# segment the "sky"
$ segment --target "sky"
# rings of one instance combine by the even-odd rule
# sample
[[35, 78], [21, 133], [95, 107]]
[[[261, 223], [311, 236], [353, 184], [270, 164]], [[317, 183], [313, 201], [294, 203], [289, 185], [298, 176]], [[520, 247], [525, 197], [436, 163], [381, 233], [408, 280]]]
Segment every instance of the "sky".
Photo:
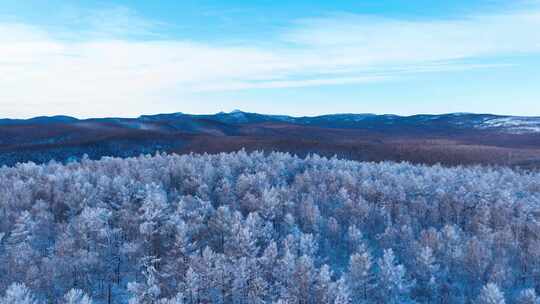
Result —
[[422, 0], [318, 0], [274, 1], [252, 0], [160, 0], [71, 1], [65, 0], [1, 0], [0, 11], [0, 117], [25, 118], [44, 115], [69, 115], [77, 117], [134, 117], [144, 114], [181, 112], [188, 113], [213, 113], [238, 109], [251, 112], [302, 116], [336, 113], [414, 114], [464, 112], [540, 116], [540, 0], [462, 0], [444, 1]]

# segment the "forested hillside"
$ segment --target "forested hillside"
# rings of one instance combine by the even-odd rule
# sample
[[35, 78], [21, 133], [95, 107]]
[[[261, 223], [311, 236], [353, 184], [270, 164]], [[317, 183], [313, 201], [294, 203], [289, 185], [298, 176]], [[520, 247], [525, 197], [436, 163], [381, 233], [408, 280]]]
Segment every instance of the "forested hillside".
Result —
[[506, 168], [422, 166], [405, 163], [366, 163], [310, 156], [304, 159], [281, 153], [242, 152], [212, 155], [160, 155], [131, 158], [104, 158], [98, 161], [86, 159], [65, 165], [53, 162], [41, 165], [30, 163], [0, 168], [0, 303], [85, 303], [179, 304], [212, 303], [250, 304], [255, 303], [305, 304], [332, 303], [537, 303], [540, 289], [540, 173], [517, 171]]
[[330, 157], [336, 155], [340, 158], [361, 161], [404, 161], [423, 164], [466, 165], [501, 165], [524, 168], [540, 168], [540, 117], [520, 117], [479, 114], [453, 113], [441, 115], [416, 115], [410, 116], [359, 114], [338, 114], [309, 117], [298, 117], [260, 114], [236, 111], [229, 113], [219, 113], [211, 115], [193, 115], [178, 113], [141, 116], [137, 118], [100, 118], [79, 120], [75, 118], [62, 116], [41, 117], [25, 120], [0, 119], [0, 165], [12, 166], [19, 162], [46, 163], [51, 160], [67, 162], [80, 160], [85, 153], [91, 159], [99, 159], [104, 156], [129, 157], [160, 152], [181, 154], [234, 152], [244, 148], [249, 151], [284, 152], [302, 156], [313, 154]]

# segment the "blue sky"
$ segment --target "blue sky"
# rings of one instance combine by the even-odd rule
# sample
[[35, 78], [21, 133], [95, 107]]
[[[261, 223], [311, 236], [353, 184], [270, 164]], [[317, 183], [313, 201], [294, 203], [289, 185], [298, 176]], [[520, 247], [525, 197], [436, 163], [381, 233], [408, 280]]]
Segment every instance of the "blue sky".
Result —
[[421, 113], [474, 112], [540, 116], [540, 0], [429, 1], [425, 0], [311, 1], [247, 1], [233, 0], [190, 1], [127, 1], [3, 0], [0, 10], [0, 112], [4, 118], [62, 114], [80, 117], [127, 116], [168, 112], [206, 113], [238, 109], [255, 112], [298, 115], [314, 115], [326, 113], [389, 113], [406, 115]]

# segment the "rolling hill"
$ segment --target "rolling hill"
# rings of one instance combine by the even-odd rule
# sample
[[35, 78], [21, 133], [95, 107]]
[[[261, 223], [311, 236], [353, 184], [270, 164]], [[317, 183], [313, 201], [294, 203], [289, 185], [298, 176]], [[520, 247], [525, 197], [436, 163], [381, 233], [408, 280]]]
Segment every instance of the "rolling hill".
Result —
[[79, 119], [67, 116], [38, 117], [26, 120], [14, 119], [0, 119], [0, 164], [7, 165], [29, 161], [40, 163], [55, 160], [63, 162], [78, 159], [86, 153], [91, 159], [106, 156], [127, 157], [159, 151], [180, 153], [227, 152], [241, 149], [270, 151], [274, 150], [303, 155], [313, 153], [365, 161], [391, 160], [418, 163], [441, 163], [446, 165], [479, 164], [506, 165], [528, 167], [540, 167], [540, 117], [521, 117], [484, 114], [456, 113], [437, 115], [415, 115], [411, 116], [360, 114], [339, 114], [310, 117], [296, 117], [281, 115], [267, 115], [237, 111], [207, 115], [193, 115], [181, 113], [146, 115], [135, 118], [109, 118]]

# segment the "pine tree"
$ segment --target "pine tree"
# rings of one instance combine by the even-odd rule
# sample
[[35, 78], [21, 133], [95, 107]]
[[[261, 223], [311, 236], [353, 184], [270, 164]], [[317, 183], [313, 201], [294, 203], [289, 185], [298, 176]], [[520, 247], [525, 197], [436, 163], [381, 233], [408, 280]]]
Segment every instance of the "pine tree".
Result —
[[87, 295], [82, 291], [78, 289], [72, 289], [69, 291], [64, 295], [62, 304], [92, 304], [93, 302], [89, 296]]
[[529, 289], [525, 289], [520, 292], [517, 298], [516, 304], [538, 304], [540, 303], [540, 299], [537, 295], [534, 289], [530, 288]]
[[297, 259], [292, 279], [293, 279], [294, 293], [296, 298], [299, 299], [300, 303], [310, 303], [311, 298], [313, 294], [313, 290], [315, 279], [315, 270], [314, 263], [311, 257], [304, 255]]
[[225, 253], [230, 256], [237, 258], [246, 257], [253, 257], [257, 254], [258, 250], [255, 239], [253, 233], [249, 227], [243, 225], [243, 222], [239, 213], [236, 213], [232, 223], [231, 232], [230, 238], [226, 240], [225, 247]]
[[280, 260], [279, 258], [277, 270], [275, 274], [277, 278], [277, 285], [279, 288], [279, 298], [285, 301], [295, 303], [297, 301], [295, 289], [296, 288], [293, 276], [296, 268], [296, 258], [291, 251], [286, 248], [283, 255]]
[[201, 278], [193, 268], [189, 267], [186, 273], [185, 282], [181, 288], [186, 296], [187, 301], [186, 302], [190, 304], [200, 303], [200, 299], [199, 295], [201, 288]]
[[323, 304], [330, 303], [334, 296], [334, 288], [332, 278], [332, 274], [329, 266], [325, 264], [320, 267], [320, 268], [314, 283], [314, 297], [315, 303], [319, 304]]
[[0, 299], [0, 304], [38, 304], [39, 302], [35, 300], [35, 299], [31, 292], [24, 284], [18, 283], [13, 283], [7, 289], [4, 297]]
[[161, 258], [161, 241], [160, 236], [167, 232], [164, 228], [167, 217], [167, 201], [166, 194], [156, 184], [152, 184], [145, 187], [146, 192], [145, 197], [139, 210], [140, 216], [140, 221], [139, 230], [140, 232], [148, 242], [148, 250], [147, 254], [151, 255], [159, 259]]
[[488, 283], [483, 287], [477, 300], [477, 304], [505, 304], [505, 301], [503, 293], [499, 290], [498, 286], [492, 283]]
[[349, 291], [344, 279], [342, 277], [337, 283], [337, 291], [336, 296], [333, 303], [336, 304], [350, 304], [352, 303]]
[[131, 304], [155, 304], [159, 300], [161, 292], [158, 282], [158, 274], [154, 266], [157, 261], [154, 257], [145, 257], [142, 262], [143, 268], [142, 273], [145, 280], [141, 283], [136, 283], [132, 282], [128, 284], [128, 289], [131, 293], [133, 295], [129, 302]]
[[354, 254], [350, 258], [348, 272], [346, 277], [346, 281], [350, 289], [352, 299], [356, 302], [364, 301], [368, 299], [368, 295], [374, 286], [372, 268], [372, 258], [368, 251], [365, 249]]
[[30, 242], [32, 240], [32, 236], [35, 225], [36, 225], [31, 215], [28, 211], [23, 211], [16, 220], [16, 221], [10, 235], [8, 242], [13, 246], [26, 242]]
[[233, 303], [238, 304], [259, 304], [266, 303], [267, 285], [266, 281], [259, 276], [260, 272], [255, 263], [246, 258], [239, 258], [234, 265], [235, 271], [233, 275], [232, 289]]
[[358, 247], [362, 245], [363, 243], [363, 235], [361, 231], [354, 225], [350, 225], [348, 229], [347, 234], [348, 243], [350, 252], [354, 252], [358, 250]]
[[275, 241], [271, 241], [259, 259], [259, 263], [261, 266], [261, 271], [262, 277], [266, 280], [271, 282], [274, 281], [276, 268], [278, 261], [278, 253], [277, 246]]
[[235, 264], [235, 271], [233, 275], [234, 276], [232, 285], [232, 289], [233, 303], [236, 304], [248, 304], [248, 281], [250, 276], [248, 267], [245, 256], [238, 260]]
[[378, 278], [378, 288], [380, 296], [386, 303], [398, 303], [407, 299], [411, 288], [415, 283], [408, 282], [405, 276], [407, 274], [404, 266], [397, 263], [392, 249], [385, 249], [382, 258], [379, 259], [378, 264], [379, 269]]
[[185, 304], [184, 298], [183, 294], [180, 293], [175, 296], [169, 299], [165, 298], [161, 299], [156, 303], [158, 304]]
[[305, 255], [311, 257], [315, 257], [317, 252], [318, 248], [317, 244], [312, 234], [301, 234], [299, 241], [298, 247], [299, 251], [299, 255]]
[[426, 246], [421, 248], [418, 252], [416, 256], [414, 270], [417, 280], [417, 289], [420, 295], [431, 301], [437, 296], [437, 292], [436, 288], [437, 284], [436, 279], [437, 273], [439, 269], [439, 266], [436, 262], [431, 248]]

